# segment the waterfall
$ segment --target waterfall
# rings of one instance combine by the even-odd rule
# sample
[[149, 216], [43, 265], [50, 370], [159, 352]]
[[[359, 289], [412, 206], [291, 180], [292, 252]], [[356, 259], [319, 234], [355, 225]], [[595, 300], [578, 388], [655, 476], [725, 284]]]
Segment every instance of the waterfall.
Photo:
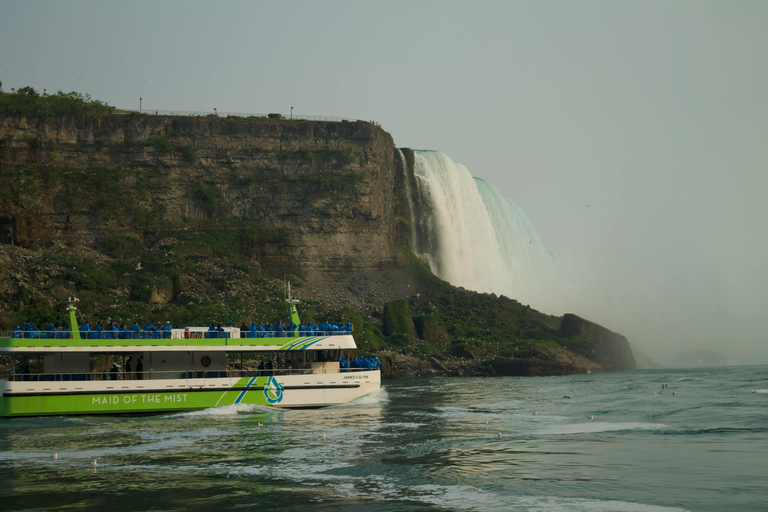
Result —
[[492, 292], [545, 307], [546, 290], [550, 284], [559, 278], [560, 267], [555, 256], [547, 251], [529, 219], [513, 201], [503, 197], [493, 185], [484, 180], [472, 177], [468, 170], [443, 153], [432, 151], [415, 151], [413, 173], [417, 186], [416, 199], [411, 203], [417, 205], [412, 220], [414, 235], [414, 250], [430, 267], [435, 274], [454, 285], [482, 292]]

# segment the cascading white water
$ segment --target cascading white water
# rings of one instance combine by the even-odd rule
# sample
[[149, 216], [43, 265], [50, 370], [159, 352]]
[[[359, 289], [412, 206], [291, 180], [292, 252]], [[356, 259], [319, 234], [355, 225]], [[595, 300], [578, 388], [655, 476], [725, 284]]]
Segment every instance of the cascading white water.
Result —
[[417, 184], [419, 214], [415, 216], [416, 230], [415, 249], [436, 275], [455, 285], [482, 292], [492, 292], [543, 306], [543, 290], [558, 277], [558, 266], [553, 255], [547, 252], [530, 221], [515, 203], [503, 197], [493, 185], [484, 180], [472, 177], [466, 168], [442, 153], [431, 151], [415, 151], [414, 174]]

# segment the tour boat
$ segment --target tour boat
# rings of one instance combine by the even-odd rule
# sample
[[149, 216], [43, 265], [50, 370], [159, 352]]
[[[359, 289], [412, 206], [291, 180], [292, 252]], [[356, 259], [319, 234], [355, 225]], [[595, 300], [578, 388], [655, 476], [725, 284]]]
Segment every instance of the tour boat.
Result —
[[[250, 404], [288, 408], [309, 408], [342, 404], [363, 396], [380, 388], [380, 372], [377, 365], [359, 358], [360, 363], [349, 365], [344, 362], [353, 360], [357, 347], [351, 332], [303, 332], [259, 333], [260, 337], [242, 337], [239, 327], [226, 327], [212, 333], [208, 327], [193, 327], [152, 332], [132, 332], [129, 339], [122, 339], [105, 331], [97, 336], [82, 337], [77, 325], [75, 300], [68, 301], [71, 332], [66, 339], [48, 331], [18, 331], [0, 334], [0, 363], [6, 370], [0, 377], [0, 417], [95, 414], [125, 414], [185, 411], [235, 404]], [[295, 302], [288, 299], [292, 321], [300, 324]]]

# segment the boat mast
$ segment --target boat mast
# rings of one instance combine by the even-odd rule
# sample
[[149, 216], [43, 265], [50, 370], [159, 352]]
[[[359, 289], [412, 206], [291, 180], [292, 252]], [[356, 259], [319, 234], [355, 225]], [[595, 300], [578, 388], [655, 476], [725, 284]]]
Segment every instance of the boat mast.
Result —
[[287, 284], [287, 296], [286, 301], [289, 306], [290, 313], [291, 317], [291, 321], [297, 326], [293, 334], [296, 335], [299, 326], [301, 322], [299, 316], [296, 305], [301, 301], [292, 299], [291, 294], [291, 289], [290, 282], [288, 279]]
[[69, 313], [70, 319], [71, 331], [71, 335], [73, 340], [81, 340], [79, 328], [77, 323], [75, 311], [77, 309], [74, 304], [75, 302], [79, 302], [79, 299], [75, 297], [69, 297], [67, 309]]

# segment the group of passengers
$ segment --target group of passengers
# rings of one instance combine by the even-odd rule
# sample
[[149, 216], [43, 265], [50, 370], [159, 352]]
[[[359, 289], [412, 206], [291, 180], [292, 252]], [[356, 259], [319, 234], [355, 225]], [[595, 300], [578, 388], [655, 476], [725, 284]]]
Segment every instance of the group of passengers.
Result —
[[366, 358], [361, 355], [357, 358], [351, 358], [348, 360], [342, 355], [339, 361], [340, 367], [342, 372], [347, 371], [352, 371], [358, 369], [371, 369], [375, 370], [380, 368], [381, 362], [377, 356]]
[[[255, 321], [248, 327], [243, 323], [240, 328], [240, 338], [262, 338], [351, 334], [353, 330], [351, 323], [323, 322], [318, 325], [314, 323], [296, 325], [293, 321], [287, 324], [279, 321], [273, 325], [263, 322], [257, 325]], [[86, 321], [79, 329], [81, 339], [170, 339], [172, 335], [172, 325], [168, 322], [155, 324], [148, 322], [141, 326], [136, 322], [120, 325], [113, 320], [107, 328], [99, 321], [93, 327]], [[12, 338], [72, 339], [72, 334], [69, 328], [63, 327], [56, 327], [52, 322], [46, 330], [38, 329], [35, 324], [28, 321], [21, 328], [17, 325], [12, 334]], [[203, 337], [208, 338], [224, 338], [229, 336], [220, 323], [217, 327], [212, 323]]]
[[12, 338], [33, 338], [56, 339], [67, 339], [71, 338], [71, 331], [68, 329], [57, 329], [54, 324], [50, 324], [47, 330], [38, 330], [36, 324], [26, 321], [23, 327], [16, 326], [12, 333]]
[[[123, 366], [122, 373], [124, 374], [119, 378], [126, 379], [136, 379], [140, 380], [144, 378], [143, 365], [143, 361], [142, 356], [139, 356], [134, 365], [133, 362], [133, 356], [129, 356]], [[113, 363], [111, 368], [107, 371], [109, 380], [117, 380], [120, 373], [120, 368], [117, 363]]]
[[[142, 327], [136, 322], [130, 325], [126, 324], [120, 325], [113, 320], [105, 330], [102, 322], [98, 321], [93, 327], [86, 321], [79, 329], [80, 339], [171, 339], [172, 327], [170, 322], [155, 325], [149, 322]], [[13, 338], [67, 339], [72, 339], [72, 334], [69, 328], [63, 327], [58, 328], [52, 323], [44, 330], [38, 330], [35, 324], [27, 321], [22, 328], [17, 325], [12, 334]]]
[[240, 334], [241, 338], [264, 338], [281, 337], [304, 336], [315, 336], [345, 334], [351, 334], [353, 330], [351, 323], [344, 324], [333, 322], [323, 322], [319, 325], [313, 323], [309, 324], [302, 323], [297, 326], [293, 321], [284, 325], [281, 321], [271, 326], [267, 323], [261, 322], [258, 326], [254, 320], [248, 328], [244, 323], [240, 328]]

